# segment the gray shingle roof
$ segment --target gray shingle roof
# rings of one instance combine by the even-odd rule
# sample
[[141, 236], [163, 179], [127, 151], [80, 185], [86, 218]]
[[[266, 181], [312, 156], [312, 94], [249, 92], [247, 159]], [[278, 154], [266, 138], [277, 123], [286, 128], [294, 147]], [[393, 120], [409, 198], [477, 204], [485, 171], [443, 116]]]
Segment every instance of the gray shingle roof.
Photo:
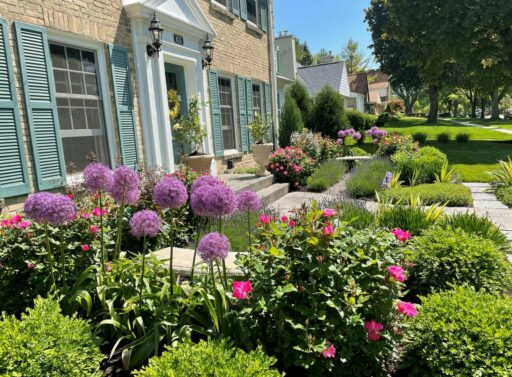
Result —
[[335, 91], [339, 92], [340, 90], [344, 67], [344, 62], [336, 62], [334, 63], [320, 64], [311, 66], [299, 67], [297, 71], [298, 76], [307, 87], [312, 94], [315, 94], [321, 91], [325, 85], [330, 85]]

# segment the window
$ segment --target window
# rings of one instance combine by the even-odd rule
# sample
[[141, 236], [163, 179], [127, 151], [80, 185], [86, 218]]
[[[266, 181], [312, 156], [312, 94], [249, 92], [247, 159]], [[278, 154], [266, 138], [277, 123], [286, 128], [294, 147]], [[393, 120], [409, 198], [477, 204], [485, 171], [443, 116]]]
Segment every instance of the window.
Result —
[[223, 142], [225, 150], [236, 149], [235, 136], [234, 118], [233, 111], [233, 101], [231, 83], [231, 79], [219, 78], [219, 93], [220, 101], [221, 117], [221, 121], [223, 136]]
[[81, 172], [89, 162], [90, 158], [94, 157], [97, 161], [109, 164], [109, 158], [107, 150], [101, 93], [99, 85], [96, 52], [74, 47], [51, 43], [50, 47], [56, 91], [58, 113], [65, 161], [66, 165], [72, 167], [72, 172]]
[[247, 0], [247, 10], [248, 20], [256, 25], [258, 24], [257, 11], [257, 0]]
[[254, 114], [259, 114], [260, 116], [262, 115], [261, 96], [261, 86], [256, 84], [252, 85], [253, 96], [252, 100], [253, 104], [253, 110]]
[[227, 0], [215, 0], [213, 1], [225, 7], [227, 7]]

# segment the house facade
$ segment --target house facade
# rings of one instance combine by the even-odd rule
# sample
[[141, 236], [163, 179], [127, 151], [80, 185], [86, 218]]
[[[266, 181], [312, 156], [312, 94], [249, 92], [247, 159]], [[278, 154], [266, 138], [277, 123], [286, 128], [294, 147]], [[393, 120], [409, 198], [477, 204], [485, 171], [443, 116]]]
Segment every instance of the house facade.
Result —
[[275, 53], [276, 75], [277, 97], [277, 103], [278, 109], [281, 109], [284, 104], [286, 91], [297, 79], [297, 74], [298, 64], [296, 60], [296, 56], [295, 37], [291, 35], [283, 34], [275, 38]]
[[374, 114], [380, 114], [384, 112], [390, 99], [391, 93], [391, 87], [390, 83], [389, 76], [380, 70], [371, 70], [367, 72], [369, 87], [369, 94], [371, 107]]
[[348, 77], [350, 89], [350, 99], [346, 103], [346, 108], [351, 110], [355, 110], [367, 113], [371, 111], [371, 107], [370, 103], [368, 81], [366, 72], [359, 72], [357, 73], [349, 74]]
[[[252, 163], [248, 127], [256, 110], [270, 121], [275, 115], [276, 98], [273, 71], [272, 0], [116, 0], [85, 0], [78, 2], [55, 0], [36, 2], [6, 0], [0, 4], [0, 136], [0, 203], [8, 208], [22, 202], [26, 194], [41, 190], [60, 189], [77, 177], [92, 157], [113, 167], [119, 164], [157, 166], [172, 171], [187, 149], [173, 140], [167, 94], [168, 89], [176, 89], [183, 112], [192, 97], [198, 97], [202, 105], [200, 117], [209, 134], [201, 151], [214, 154], [216, 158], [211, 170], [221, 172], [227, 167]], [[164, 30], [161, 50], [158, 55], [149, 56], [146, 48], [152, 41], [147, 28], [154, 14], [160, 20]], [[203, 47], [205, 39], [210, 39], [215, 47], [212, 67], [203, 68], [204, 53]]]

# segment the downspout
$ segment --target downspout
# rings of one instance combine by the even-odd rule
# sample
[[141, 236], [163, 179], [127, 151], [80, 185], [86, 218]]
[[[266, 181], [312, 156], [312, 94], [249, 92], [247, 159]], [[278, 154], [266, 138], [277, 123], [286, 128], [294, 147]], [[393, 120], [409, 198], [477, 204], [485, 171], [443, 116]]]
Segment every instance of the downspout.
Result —
[[270, 72], [271, 80], [272, 102], [273, 131], [273, 139], [274, 146], [277, 146], [277, 138], [279, 127], [278, 111], [277, 100], [277, 85], [276, 72], [275, 51], [274, 28], [274, 15], [273, 0], [268, 0], [269, 16], [268, 28], [269, 48]]

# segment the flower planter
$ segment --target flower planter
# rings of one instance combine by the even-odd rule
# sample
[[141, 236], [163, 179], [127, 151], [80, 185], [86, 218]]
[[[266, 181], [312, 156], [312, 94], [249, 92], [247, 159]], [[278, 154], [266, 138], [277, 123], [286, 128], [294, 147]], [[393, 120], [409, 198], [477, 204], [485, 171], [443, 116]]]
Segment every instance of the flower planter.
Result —
[[210, 172], [211, 167], [211, 163], [214, 157], [213, 155], [207, 154], [197, 154], [199, 155], [187, 156], [183, 156], [182, 160], [185, 165], [190, 168], [196, 171], [201, 172], [206, 171]]
[[266, 169], [266, 165], [267, 165], [274, 146], [270, 143], [265, 144], [253, 144], [252, 147], [253, 153], [253, 157], [256, 163], [258, 163], [259, 167], [258, 171], [256, 172], [256, 176], [260, 177], [265, 176], [270, 174]]

